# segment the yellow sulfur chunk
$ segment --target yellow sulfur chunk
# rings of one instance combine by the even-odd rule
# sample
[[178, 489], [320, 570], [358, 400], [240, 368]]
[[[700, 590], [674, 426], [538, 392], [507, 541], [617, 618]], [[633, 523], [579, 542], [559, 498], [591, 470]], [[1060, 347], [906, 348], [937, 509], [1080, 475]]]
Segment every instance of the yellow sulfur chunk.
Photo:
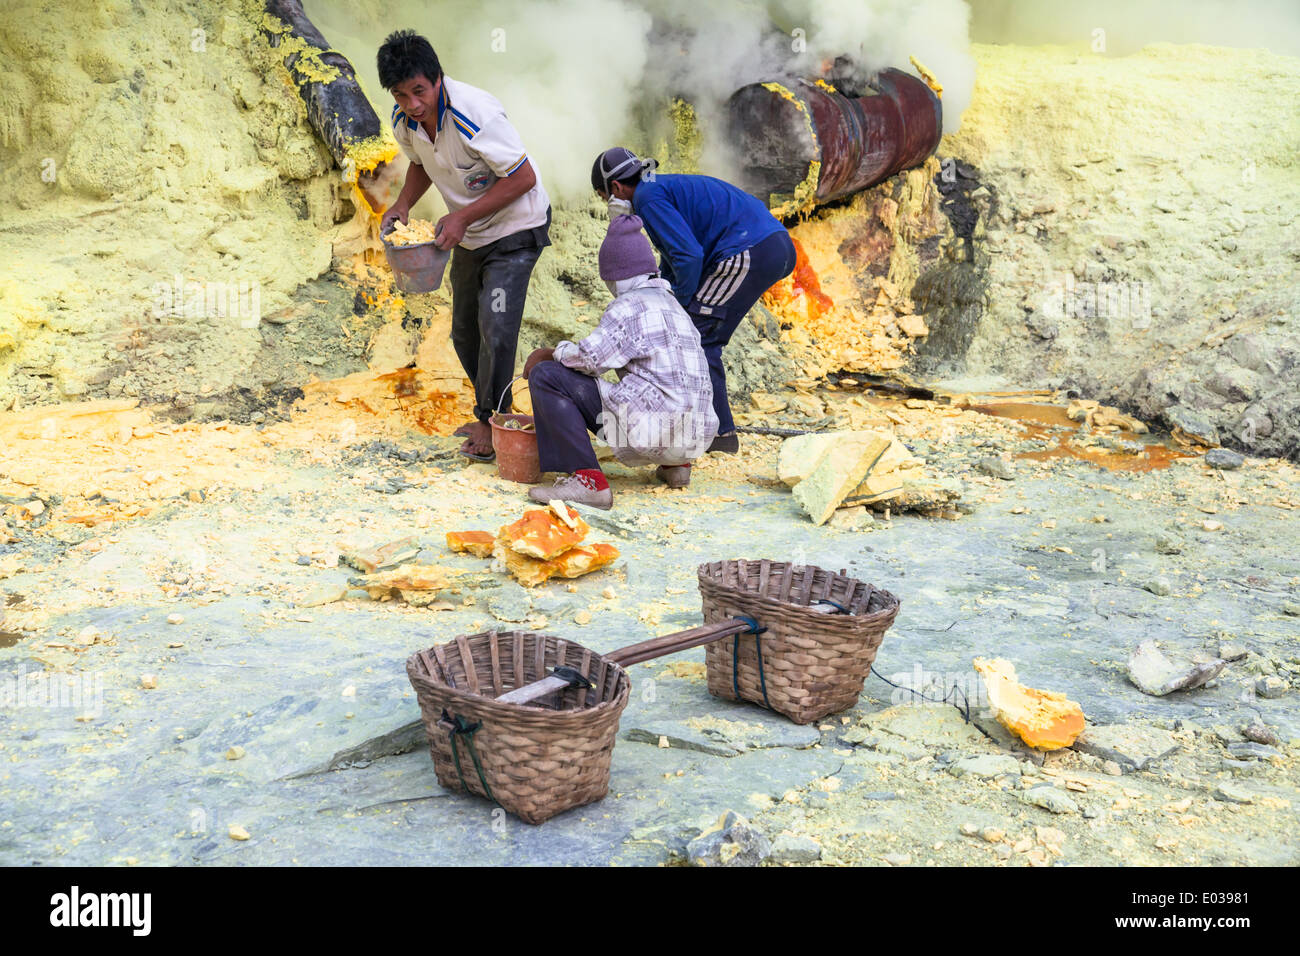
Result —
[[390, 244], [396, 246], [403, 246], [435, 241], [435, 225], [432, 221], [412, 219], [407, 223], [395, 222], [393, 230], [388, 234], [387, 239]]
[[988, 694], [989, 705], [998, 721], [1027, 744], [1038, 749], [1053, 750], [1069, 747], [1085, 728], [1085, 716], [1079, 704], [1058, 693], [1027, 688], [1018, 682], [1014, 665], [1003, 659], [975, 658], [974, 666], [984, 679]]

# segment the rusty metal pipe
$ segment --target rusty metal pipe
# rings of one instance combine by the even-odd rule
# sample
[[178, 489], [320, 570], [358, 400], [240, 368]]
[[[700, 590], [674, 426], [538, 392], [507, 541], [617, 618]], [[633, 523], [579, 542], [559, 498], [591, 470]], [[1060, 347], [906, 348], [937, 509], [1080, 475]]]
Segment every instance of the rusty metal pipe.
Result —
[[810, 211], [815, 205], [850, 195], [924, 162], [937, 148], [942, 132], [942, 103], [925, 81], [893, 68], [880, 71], [868, 84], [870, 92], [862, 96], [848, 96], [823, 83], [805, 80], [749, 84], [736, 91], [728, 101], [728, 133], [735, 145], [742, 187], [769, 204], [775, 214], [786, 216]]

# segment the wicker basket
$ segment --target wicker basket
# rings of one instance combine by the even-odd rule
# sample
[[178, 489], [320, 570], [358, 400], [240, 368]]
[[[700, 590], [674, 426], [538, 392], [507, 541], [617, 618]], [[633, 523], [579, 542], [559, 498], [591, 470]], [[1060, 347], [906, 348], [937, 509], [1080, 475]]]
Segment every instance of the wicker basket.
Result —
[[[716, 697], [760, 703], [802, 725], [855, 705], [885, 632], [898, 614], [899, 600], [892, 594], [852, 578], [816, 567], [764, 560], [733, 560], [700, 565], [698, 572], [705, 624], [739, 616], [753, 617], [767, 630], [756, 636], [742, 635], [706, 646], [707, 690]], [[822, 613], [809, 608], [824, 599], [821, 609], [837, 613]]]
[[[407, 660], [407, 673], [417, 695], [439, 784], [451, 790], [465, 790], [491, 799], [527, 823], [538, 824], [566, 810], [602, 799], [608, 791], [611, 758], [621, 713], [627, 704], [630, 682], [624, 670], [586, 647], [551, 636], [521, 631], [490, 631], [468, 636], [414, 654]], [[570, 687], [526, 706], [498, 703], [494, 698], [546, 676], [549, 670], [564, 664], [575, 668], [592, 680], [595, 690]]]

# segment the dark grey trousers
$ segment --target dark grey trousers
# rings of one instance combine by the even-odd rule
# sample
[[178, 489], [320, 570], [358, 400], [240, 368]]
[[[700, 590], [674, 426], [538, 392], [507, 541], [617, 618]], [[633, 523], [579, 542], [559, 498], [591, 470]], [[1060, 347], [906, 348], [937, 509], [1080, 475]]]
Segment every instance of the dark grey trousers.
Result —
[[475, 250], [456, 247], [451, 261], [452, 319], [451, 340], [459, 360], [475, 391], [475, 418], [486, 423], [500, 402], [503, 410], [511, 410], [511, 396], [506, 394], [513, 376], [518, 338], [530, 276], [546, 240], [544, 230], [541, 243], [532, 242], [527, 233], [512, 235]]

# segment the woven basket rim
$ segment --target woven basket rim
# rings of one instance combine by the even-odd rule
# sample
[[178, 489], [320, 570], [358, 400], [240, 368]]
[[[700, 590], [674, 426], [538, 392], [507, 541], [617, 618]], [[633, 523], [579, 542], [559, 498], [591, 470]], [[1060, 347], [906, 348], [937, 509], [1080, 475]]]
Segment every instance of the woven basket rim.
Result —
[[[456, 709], [473, 708], [486, 717], [511, 718], [515, 720], [535, 718], [552, 726], [580, 725], [613, 711], [621, 711], [626, 705], [630, 692], [630, 678], [625, 668], [604, 658], [599, 652], [571, 640], [540, 632], [513, 630], [509, 631], [485, 631], [472, 635], [461, 635], [467, 640], [486, 637], [491, 634], [525, 637], [531, 636], [565, 641], [570, 649], [576, 648], [580, 651], [590, 651], [594, 660], [600, 658], [617, 673], [616, 693], [608, 700], [578, 709], [558, 711], [528, 704], [501, 704], [493, 697], [449, 685], [436, 679], [425, 668], [420, 653], [432, 653], [432, 647], [413, 652], [407, 659], [406, 668], [409, 679], [416, 689], [418, 696], [433, 693], [446, 696], [459, 705]], [[456, 648], [456, 637], [436, 646]]]
[[[872, 623], [897, 613], [901, 605], [900, 599], [891, 592], [856, 578], [816, 565], [802, 565], [814, 573], [819, 570], [835, 577], [842, 577], [866, 584], [873, 589], [874, 594], [882, 596], [886, 601], [885, 606], [875, 611], [862, 614], [831, 614], [819, 615], [824, 627], [839, 628], [858, 628], [865, 624]], [[711, 566], [738, 564], [742, 561], [756, 562], [762, 559], [736, 559], [701, 563], [697, 569], [697, 578], [701, 587], [707, 586], [785, 610], [811, 607], [781, 600], [764, 593], [745, 590], [723, 582], [712, 575], [709, 570]], [[771, 564], [791, 564], [785, 561], [772, 561]]]

